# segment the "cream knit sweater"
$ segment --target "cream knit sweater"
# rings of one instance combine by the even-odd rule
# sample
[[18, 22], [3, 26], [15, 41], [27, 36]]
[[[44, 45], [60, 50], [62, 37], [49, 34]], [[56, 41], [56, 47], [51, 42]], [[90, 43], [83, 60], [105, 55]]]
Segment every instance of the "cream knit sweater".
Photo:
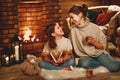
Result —
[[86, 42], [86, 37], [88, 36], [92, 36], [95, 40], [96, 41], [102, 43], [106, 49], [106, 38], [103, 32], [102, 33], [102, 29], [101, 31], [97, 25], [92, 23], [88, 21], [86, 21], [84, 25], [75, 26], [71, 28], [71, 36], [70, 36], [73, 46], [74, 50], [78, 57], [79, 56], [88, 56], [95, 57], [99, 55], [104, 52], [107, 53], [103, 48], [103, 50], [97, 49], [96, 50], [95, 46], [91, 45]]

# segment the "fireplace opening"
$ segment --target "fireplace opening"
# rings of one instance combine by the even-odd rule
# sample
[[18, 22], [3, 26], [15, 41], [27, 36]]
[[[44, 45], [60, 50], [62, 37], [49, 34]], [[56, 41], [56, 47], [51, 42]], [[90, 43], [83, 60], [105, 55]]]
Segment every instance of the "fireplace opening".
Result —
[[23, 53], [24, 59], [27, 54], [37, 55], [35, 56], [40, 56], [40, 54], [42, 50], [44, 44], [43, 39], [44, 35], [43, 37], [44, 33], [44, 27], [43, 23], [45, 19], [43, 17], [44, 2], [38, 1], [25, 1], [27, 2], [23, 1], [25, 2], [19, 2], [18, 5], [18, 20], [19, 34], [22, 38], [23, 42]]

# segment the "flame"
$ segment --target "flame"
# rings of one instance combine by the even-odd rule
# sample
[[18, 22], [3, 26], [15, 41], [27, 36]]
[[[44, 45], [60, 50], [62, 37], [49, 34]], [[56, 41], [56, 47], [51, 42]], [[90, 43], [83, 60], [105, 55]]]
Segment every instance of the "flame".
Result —
[[35, 34], [31, 39], [32, 42], [34, 42], [35, 38]]
[[30, 40], [30, 35], [31, 37], [32, 31], [28, 28], [27, 28], [24, 33], [24, 37], [23, 35], [24, 41]]
[[38, 43], [39, 39], [40, 38], [36, 38], [35, 34], [33, 37], [32, 34], [32, 30], [31, 30], [28, 28], [26, 29], [25, 30], [23, 38], [23, 42], [32, 42], [37, 41]]

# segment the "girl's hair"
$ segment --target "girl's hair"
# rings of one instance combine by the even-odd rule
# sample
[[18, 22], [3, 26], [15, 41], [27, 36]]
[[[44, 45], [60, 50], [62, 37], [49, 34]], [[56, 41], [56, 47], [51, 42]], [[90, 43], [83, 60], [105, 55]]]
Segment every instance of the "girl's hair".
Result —
[[73, 6], [74, 7], [70, 8], [69, 13], [73, 13], [77, 15], [81, 12], [85, 18], [87, 16], [87, 12], [88, 8], [87, 5], [83, 4], [82, 5], [82, 6], [77, 5], [73, 5]]
[[46, 32], [47, 37], [48, 35], [48, 44], [50, 48], [55, 49], [57, 45], [55, 41], [55, 37], [50, 34], [54, 33], [56, 23], [52, 23], [48, 25], [47, 25], [45, 30]]

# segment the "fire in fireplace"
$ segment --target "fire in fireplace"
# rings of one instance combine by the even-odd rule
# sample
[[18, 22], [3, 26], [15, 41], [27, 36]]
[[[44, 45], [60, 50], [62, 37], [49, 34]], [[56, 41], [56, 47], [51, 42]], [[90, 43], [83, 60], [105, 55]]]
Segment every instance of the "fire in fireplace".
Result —
[[0, 24], [0, 34], [1, 32], [0, 39], [1, 37], [0, 44], [0, 48], [4, 48], [4, 46], [6, 46], [10, 47], [10, 44], [11, 40], [15, 34], [16, 34], [22, 37], [23, 41], [23, 56], [25, 56], [27, 54], [31, 54], [39, 56], [42, 51], [44, 44], [46, 41], [45, 34], [44, 30], [46, 25], [52, 22], [56, 22], [61, 21], [61, 11], [62, 13], [61, 7], [61, 3], [60, 5], [61, 0], [55, 0], [54, 3], [48, 0], [31, 1], [25, 0], [13, 0], [11, 1], [7, 0], [2, 0], [0, 6], [2, 7], [0, 11], [1, 15], [2, 13], [0, 20], [1, 20]]
[[44, 43], [45, 42], [41, 39], [43, 39], [44, 31], [44, 26], [43, 24], [45, 23], [43, 23], [45, 19], [43, 17], [43, 11], [44, 7], [43, 4], [44, 6], [43, 2], [39, 1], [29, 1], [25, 2], [25, 1], [23, 2], [19, 2], [18, 5], [18, 19], [19, 35], [21, 36], [23, 40], [23, 53], [24, 59], [27, 54], [37, 55], [35, 56], [40, 56], [40, 54], [42, 50]]
[[34, 34], [32, 37], [32, 29], [31, 31], [28, 27], [27, 29], [25, 29], [23, 37], [23, 42], [28, 43], [35, 42], [39, 42], [39, 38], [37, 38]]

